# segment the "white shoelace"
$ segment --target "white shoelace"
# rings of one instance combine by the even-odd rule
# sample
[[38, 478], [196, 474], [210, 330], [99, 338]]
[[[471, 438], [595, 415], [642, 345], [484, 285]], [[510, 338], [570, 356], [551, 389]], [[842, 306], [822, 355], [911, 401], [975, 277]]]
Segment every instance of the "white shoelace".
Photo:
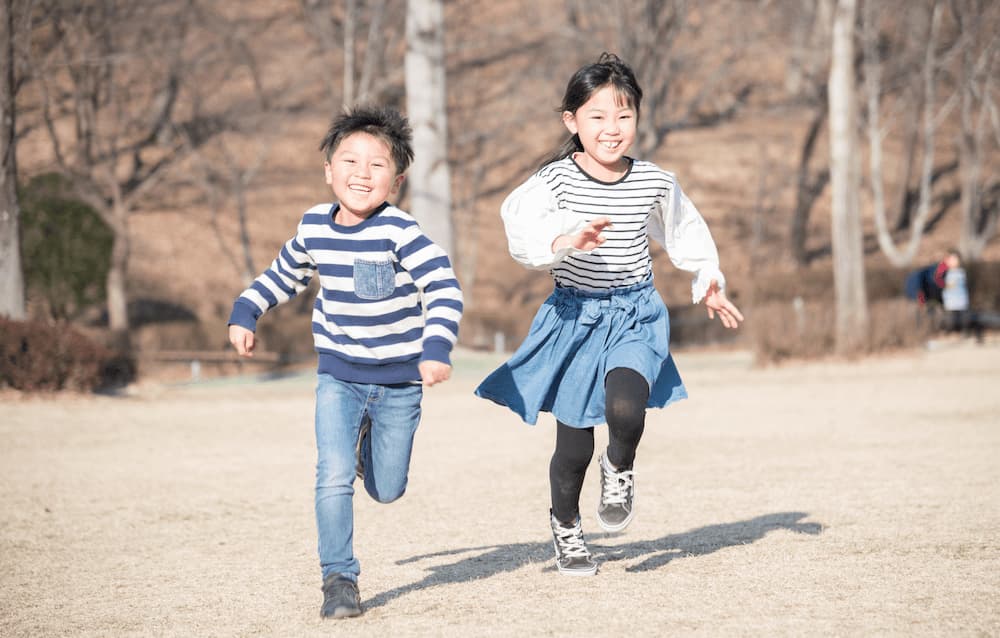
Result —
[[619, 472], [614, 471], [606, 463], [602, 468], [605, 474], [605, 479], [603, 482], [603, 489], [602, 502], [607, 505], [621, 505], [626, 503], [629, 491], [633, 485], [633, 479], [634, 473], [631, 469]]
[[591, 556], [585, 544], [581, 526], [578, 522], [573, 528], [564, 528], [560, 526], [556, 528], [556, 537], [562, 553], [565, 557], [578, 558], [585, 558]]

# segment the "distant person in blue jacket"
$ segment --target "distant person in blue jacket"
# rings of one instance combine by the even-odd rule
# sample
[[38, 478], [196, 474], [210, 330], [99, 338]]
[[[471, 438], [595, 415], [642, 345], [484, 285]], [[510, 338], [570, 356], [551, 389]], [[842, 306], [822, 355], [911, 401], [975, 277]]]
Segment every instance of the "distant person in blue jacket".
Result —
[[977, 312], [971, 309], [967, 274], [963, 266], [960, 253], [955, 249], [950, 249], [939, 262], [910, 272], [905, 281], [905, 290], [907, 297], [918, 302], [922, 309], [927, 309], [933, 316], [939, 309], [944, 311], [943, 319], [936, 324], [942, 329], [949, 332], [971, 333], [982, 343], [984, 325], [992, 320], [992, 314]]
[[926, 306], [928, 303], [935, 302], [939, 304], [943, 303], [942, 294], [945, 284], [944, 278], [948, 267], [946, 258], [934, 264], [923, 267], [908, 274], [905, 281], [905, 292], [907, 297], [916, 301], [922, 306]]

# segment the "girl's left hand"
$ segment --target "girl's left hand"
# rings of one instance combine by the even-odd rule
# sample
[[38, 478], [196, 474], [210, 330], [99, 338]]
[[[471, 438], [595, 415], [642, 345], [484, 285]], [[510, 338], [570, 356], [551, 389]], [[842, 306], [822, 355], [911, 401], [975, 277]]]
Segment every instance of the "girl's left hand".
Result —
[[734, 329], [738, 327], [740, 321], [745, 319], [739, 310], [732, 302], [728, 300], [724, 292], [720, 289], [717, 281], [712, 279], [708, 290], [704, 298], [705, 304], [708, 310], [708, 315], [710, 319], [714, 319], [717, 314], [724, 327]]

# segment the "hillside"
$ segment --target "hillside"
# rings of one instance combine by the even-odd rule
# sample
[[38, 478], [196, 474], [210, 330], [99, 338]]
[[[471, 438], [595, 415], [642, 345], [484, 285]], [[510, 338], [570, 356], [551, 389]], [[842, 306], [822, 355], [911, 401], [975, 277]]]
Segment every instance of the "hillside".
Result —
[[[448, 19], [450, 138], [456, 147], [453, 174], [457, 247], [453, 257], [469, 301], [461, 339], [469, 347], [491, 347], [497, 330], [515, 342], [524, 332], [535, 308], [551, 287], [547, 274], [524, 271], [509, 258], [497, 209], [505, 194], [534, 170], [539, 160], [558, 144], [564, 132], [556, 112], [566, 77], [580, 64], [615, 46], [613, 34], [590, 40], [568, 37], [564, 2], [466, 2], [450, 5]], [[749, 286], [766, 289], [768, 275], [794, 272], [788, 241], [797, 166], [810, 113], [808, 102], [788, 96], [782, 85], [791, 44], [787, 21], [781, 17], [781, 2], [738, 16], [725, 15], [726, 9], [695, 9], [689, 31], [682, 33], [672, 55], [688, 66], [677, 81], [679, 94], [697, 92], [726, 54], [738, 49], [739, 59], [731, 65], [729, 83], [719, 86], [705, 100], [722, 102], [735, 83], [745, 82], [753, 88], [737, 113], [712, 125], [672, 131], [649, 159], [674, 172], [709, 223], [720, 250], [732, 295], [751, 315]], [[225, 320], [233, 299], [244, 286], [238, 257], [238, 230], [233, 201], [222, 201], [213, 208], [189, 178], [178, 179], [175, 191], [151, 200], [131, 219], [132, 255], [129, 267], [130, 290], [138, 306], [155, 302], [182, 308], [198, 321], [162, 322], [154, 315], [138, 326], [135, 343], [142, 349], [226, 348]], [[315, 149], [330, 119], [322, 97], [323, 74], [330, 72], [309, 46], [289, 47], [283, 43], [308, 41], [300, 19], [280, 22], [258, 44], [266, 79], [299, 72], [316, 106], [281, 122], [278, 131], [259, 131], [269, 144], [264, 166], [246, 194], [255, 269], [263, 270], [293, 231], [303, 209], [331, 198], [322, 176], [322, 159]], [[308, 351], [308, 303], [292, 303], [264, 321], [261, 335], [268, 350]], [[958, 208], [954, 204], [943, 210], [922, 243], [916, 265], [931, 261], [958, 239]], [[688, 314], [688, 275], [676, 272], [658, 249], [656, 283], [677, 316]], [[819, 197], [810, 221], [808, 248], [817, 254], [809, 269], [829, 269], [829, 195]], [[21, 150], [25, 173], [43, 169], [46, 160], [29, 145]], [[953, 131], [943, 131], [937, 161], [940, 166], [953, 160]], [[882, 268], [887, 264], [870, 240], [869, 267]], [[934, 185], [938, 194], [955, 191], [954, 173]], [[826, 163], [825, 142], [821, 139], [812, 163]], [[984, 257], [1000, 259], [1000, 243], [993, 241]], [[255, 139], [242, 139], [232, 147], [252, 152]], [[873, 235], [872, 215], [866, 207], [865, 233]], [[704, 58], [678, 57], [685, 46]]]

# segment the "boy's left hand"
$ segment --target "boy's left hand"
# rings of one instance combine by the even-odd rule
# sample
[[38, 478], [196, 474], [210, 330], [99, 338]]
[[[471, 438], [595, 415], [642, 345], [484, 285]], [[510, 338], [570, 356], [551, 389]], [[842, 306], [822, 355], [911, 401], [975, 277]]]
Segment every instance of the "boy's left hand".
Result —
[[451, 366], [442, 362], [431, 360], [423, 360], [418, 365], [418, 369], [420, 373], [423, 385], [432, 386], [437, 383], [445, 381], [450, 378]]
[[708, 310], [708, 315], [710, 319], [714, 319], [717, 314], [724, 327], [736, 329], [741, 321], [745, 319], [737, 307], [727, 299], [725, 293], [720, 289], [717, 280], [712, 280], [708, 290], [704, 298], [705, 304]]

